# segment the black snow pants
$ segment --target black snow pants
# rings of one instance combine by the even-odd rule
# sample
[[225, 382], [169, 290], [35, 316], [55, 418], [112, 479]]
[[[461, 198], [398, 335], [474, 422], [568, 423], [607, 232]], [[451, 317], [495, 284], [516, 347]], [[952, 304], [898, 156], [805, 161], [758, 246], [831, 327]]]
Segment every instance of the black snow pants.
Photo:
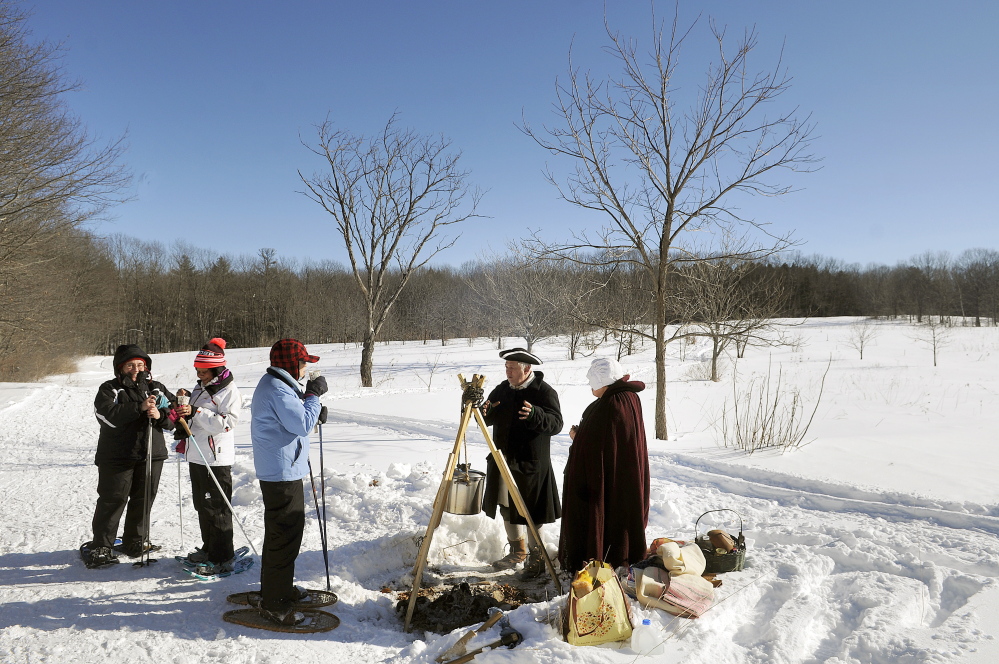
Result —
[[[192, 487], [193, 503], [198, 515], [203, 544], [202, 549], [212, 563], [221, 563], [229, 560], [234, 556], [232, 516], [225, 500], [231, 501], [232, 489], [231, 466], [217, 466], [211, 467], [192, 462], [189, 465]], [[214, 474], [224, 493], [224, 500], [209, 473]]]
[[294, 595], [294, 579], [295, 563], [302, 543], [305, 521], [304, 488], [301, 480], [283, 482], [259, 481], [265, 509], [264, 518], [265, 530], [260, 575], [262, 602], [263, 608], [270, 610], [282, 610], [288, 607]]
[[[113, 545], [121, 517], [127, 506], [122, 537], [123, 544], [127, 547], [142, 542], [145, 530], [145, 483], [146, 461], [103, 463], [98, 465], [98, 498], [92, 524], [94, 547]], [[150, 510], [156, 495], [163, 464], [163, 460], [153, 460], [151, 472]]]

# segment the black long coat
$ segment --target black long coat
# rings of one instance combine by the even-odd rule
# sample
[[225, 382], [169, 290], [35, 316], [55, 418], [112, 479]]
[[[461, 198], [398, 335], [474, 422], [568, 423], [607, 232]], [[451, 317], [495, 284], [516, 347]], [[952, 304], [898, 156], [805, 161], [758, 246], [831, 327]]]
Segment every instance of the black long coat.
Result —
[[637, 393], [645, 388], [644, 383], [627, 381], [628, 376], [610, 385], [603, 395], [585, 409], [569, 453], [564, 480], [564, 509], [561, 527], [559, 558], [565, 570], [576, 571], [589, 559], [603, 560], [615, 567], [642, 560], [646, 550], [646, 529], [649, 511], [650, 476], [646, 437], [641, 404]]
[[[533, 382], [522, 390], [513, 390], [508, 381], [504, 381], [489, 393], [488, 400], [499, 405], [489, 409], [484, 421], [493, 427], [493, 441], [504, 456], [535, 525], [555, 522], [561, 515], [559, 492], [551, 465], [550, 450], [550, 438], [561, 431], [563, 423], [558, 396], [555, 390], [543, 380], [543, 372], [534, 372]], [[490, 455], [487, 461], [487, 479], [482, 510], [491, 517], [495, 517], [502, 480], [498, 467]], [[530, 419], [520, 421], [518, 413], [525, 400], [534, 406]], [[526, 524], [526, 520], [518, 513], [511, 498], [510, 522], [514, 524]]]

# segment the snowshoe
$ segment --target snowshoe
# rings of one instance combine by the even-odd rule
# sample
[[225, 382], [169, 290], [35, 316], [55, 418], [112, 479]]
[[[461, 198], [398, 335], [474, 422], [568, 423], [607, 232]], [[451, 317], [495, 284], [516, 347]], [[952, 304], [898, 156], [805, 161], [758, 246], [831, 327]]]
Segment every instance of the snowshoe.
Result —
[[89, 541], [80, 546], [80, 552], [81, 558], [88, 569], [102, 569], [120, 562], [111, 547], [94, 547], [92, 541]]
[[[210, 562], [206, 553], [202, 549], [198, 549], [187, 556], [175, 556], [175, 559], [187, 567], [194, 568], [203, 563]], [[250, 550], [248, 546], [242, 546], [234, 551], [234, 559], [238, 559], [248, 555]]]
[[305, 621], [305, 614], [296, 610], [290, 606], [282, 610], [270, 610], [262, 608], [258, 609], [263, 617], [278, 625], [289, 627], [297, 625]]
[[[296, 598], [291, 601], [292, 608], [300, 611], [304, 609], [330, 606], [338, 602], [338, 596], [331, 591], [306, 589], [295, 586]], [[226, 599], [230, 603], [260, 607], [261, 597], [259, 590], [229, 594]]]
[[215, 563], [208, 561], [198, 564], [193, 570], [198, 574], [204, 576], [218, 576], [224, 573], [231, 573], [234, 569], [235, 558], [219, 563]]
[[188, 574], [200, 580], [207, 581], [211, 581], [222, 578], [241, 573], [251, 568], [254, 560], [252, 556], [242, 556], [218, 565], [211, 563], [200, 565], [196, 567], [185, 567], [184, 571]]
[[[316, 609], [288, 610], [293, 614], [289, 624], [278, 622], [267, 616], [260, 609], [246, 608], [225, 612], [222, 617], [227, 622], [254, 628], [278, 632], [299, 633], [312, 633], [329, 631], [339, 626], [340, 622], [338, 616]], [[300, 622], [294, 623], [298, 616], [303, 616]]]

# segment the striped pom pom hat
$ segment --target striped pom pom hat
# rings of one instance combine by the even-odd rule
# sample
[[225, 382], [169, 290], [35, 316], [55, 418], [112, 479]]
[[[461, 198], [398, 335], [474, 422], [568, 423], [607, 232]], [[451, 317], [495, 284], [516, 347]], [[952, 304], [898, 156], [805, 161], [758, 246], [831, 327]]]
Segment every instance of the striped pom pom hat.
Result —
[[194, 363], [194, 368], [210, 368], [223, 367], [226, 363], [224, 351], [227, 342], [221, 338], [214, 338], [204, 345], [195, 358]]

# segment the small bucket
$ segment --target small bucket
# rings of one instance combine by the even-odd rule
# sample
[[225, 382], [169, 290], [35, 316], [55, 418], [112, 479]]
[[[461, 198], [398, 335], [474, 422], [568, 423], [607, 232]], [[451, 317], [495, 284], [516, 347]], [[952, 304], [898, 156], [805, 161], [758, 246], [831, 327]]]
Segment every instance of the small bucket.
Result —
[[456, 469], [452, 478], [445, 509], [449, 513], [459, 515], [471, 515], [478, 514], [481, 510], [484, 492], [485, 480], [485, 473], [470, 469], [468, 465], [462, 463]]

